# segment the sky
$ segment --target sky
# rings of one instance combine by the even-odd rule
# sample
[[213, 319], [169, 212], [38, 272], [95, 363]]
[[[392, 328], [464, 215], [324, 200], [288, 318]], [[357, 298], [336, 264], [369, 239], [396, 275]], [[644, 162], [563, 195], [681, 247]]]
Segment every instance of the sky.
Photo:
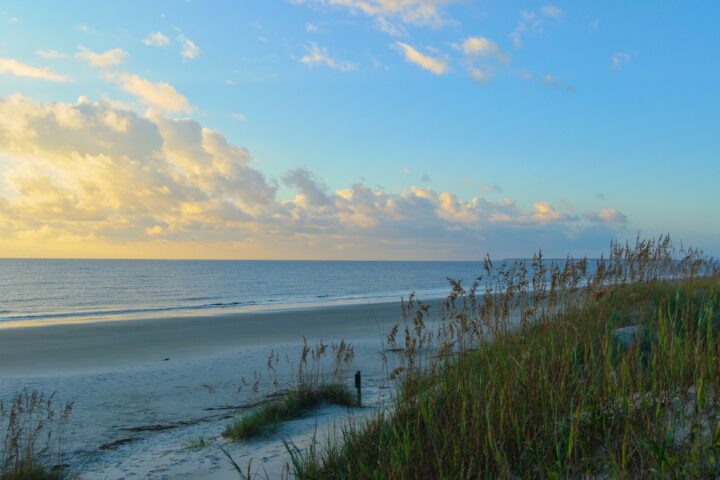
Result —
[[548, 256], [599, 255], [613, 241], [670, 233], [677, 240], [720, 255], [720, 222], [715, 211], [720, 202], [720, 39], [718, 2], [603, 1], [301, 0], [225, 1], [171, 0], [103, 3], [92, 1], [0, 2], [0, 257], [359, 259], [479, 259], [487, 252], [496, 257], [526, 256], [541, 248]]

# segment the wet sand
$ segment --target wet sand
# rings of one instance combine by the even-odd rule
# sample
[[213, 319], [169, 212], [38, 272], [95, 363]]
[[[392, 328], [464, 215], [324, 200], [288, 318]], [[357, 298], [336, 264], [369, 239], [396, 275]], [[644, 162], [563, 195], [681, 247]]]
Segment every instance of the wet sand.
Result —
[[400, 301], [383, 303], [317, 307], [259, 312], [245, 312], [216, 315], [194, 315], [159, 318], [103, 321], [91, 323], [54, 324], [43, 326], [0, 328], [0, 375], [7, 376], [64, 373], [143, 365], [166, 359], [186, 359], [250, 346], [267, 345], [302, 340], [303, 335], [309, 338], [343, 338], [349, 341], [358, 336], [365, 338], [374, 335], [379, 339], [393, 324], [401, 319]]

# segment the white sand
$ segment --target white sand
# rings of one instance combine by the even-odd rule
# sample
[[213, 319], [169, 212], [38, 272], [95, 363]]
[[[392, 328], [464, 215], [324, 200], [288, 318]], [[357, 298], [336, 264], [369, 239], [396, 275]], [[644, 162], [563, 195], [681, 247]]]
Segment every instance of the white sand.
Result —
[[[220, 434], [230, 421], [231, 410], [208, 409], [240, 405], [259, 399], [273, 389], [266, 378], [256, 395], [247, 387], [238, 392], [242, 376], [251, 383], [254, 371], [265, 375], [268, 353], [274, 349], [283, 359], [278, 367], [281, 383], [293, 382], [292, 364], [297, 365], [303, 335], [310, 343], [346, 340], [355, 346], [355, 358], [345, 377], [351, 387], [355, 370], [363, 371], [365, 408], [352, 411], [354, 418], [363, 418], [382, 402], [387, 391], [383, 387], [382, 339], [393, 324], [401, 319], [399, 302], [379, 304], [324, 307], [293, 310], [90, 323], [0, 329], [0, 397], [5, 398], [26, 387], [48, 392], [59, 391], [59, 399], [75, 401], [75, 409], [66, 432], [67, 460], [87, 479], [154, 478], [239, 478], [215, 444], [196, 450], [188, 450], [186, 445], [199, 438], [225, 443]], [[254, 469], [270, 478], [278, 478], [289, 459], [281, 440], [289, 438], [300, 445], [317, 431], [321, 437], [348, 420], [349, 410], [337, 407], [321, 408], [314, 416], [284, 424], [276, 434], [247, 443], [229, 444], [230, 451], [241, 466], [253, 459]], [[126, 429], [154, 425], [176, 425], [185, 421], [194, 423], [167, 430], [133, 432]], [[100, 445], [131, 438], [129, 443], [103, 450]]]

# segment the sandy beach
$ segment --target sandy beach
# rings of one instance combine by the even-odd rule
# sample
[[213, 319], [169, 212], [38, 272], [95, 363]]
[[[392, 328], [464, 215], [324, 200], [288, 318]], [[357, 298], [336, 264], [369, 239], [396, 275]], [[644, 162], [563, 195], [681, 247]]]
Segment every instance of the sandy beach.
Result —
[[[321, 408], [311, 417], [287, 423], [276, 434], [250, 442], [228, 445], [231, 452], [241, 466], [253, 458], [253, 465], [271, 479], [281, 474], [288, 459], [281, 440], [288, 438], [300, 444], [314, 434], [327, 435], [350, 418], [361, 419], [382, 403], [386, 391], [383, 387], [382, 339], [394, 323], [401, 320], [400, 302], [234, 313], [210, 316], [183, 316], [0, 329], [0, 391], [4, 397], [28, 387], [47, 392], [58, 391], [58, 399], [75, 401], [72, 419], [66, 431], [67, 460], [87, 479], [152, 478], [238, 478], [214, 442], [225, 443], [220, 434], [241, 406], [260, 401], [274, 390], [267, 375], [266, 361], [270, 351], [279, 352], [282, 359], [277, 370], [281, 384], [291, 384], [304, 336], [309, 343], [349, 341], [355, 348], [355, 356], [345, 375], [349, 385], [356, 369], [363, 371], [365, 408], [352, 410], [336, 407]], [[243, 378], [250, 382], [259, 373], [260, 387], [257, 393], [241, 387]], [[210, 444], [200, 449], [189, 448], [190, 443], [202, 438]]]

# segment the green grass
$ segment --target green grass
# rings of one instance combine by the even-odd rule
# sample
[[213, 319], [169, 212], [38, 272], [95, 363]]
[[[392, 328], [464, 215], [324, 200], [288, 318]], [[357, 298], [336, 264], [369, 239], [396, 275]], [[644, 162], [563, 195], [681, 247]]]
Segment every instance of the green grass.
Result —
[[[501, 334], [423, 370], [405, 377], [392, 407], [363, 425], [347, 427], [342, 437], [304, 451], [290, 446], [293, 473], [298, 479], [527, 478], [575, 478], [587, 476], [631, 478], [718, 478], [720, 472], [720, 283], [717, 278], [677, 282], [656, 281], [604, 288], [584, 303], [568, 307], [555, 316]], [[652, 331], [649, 353], [637, 348], [622, 352], [612, 337], [614, 328], [641, 323]]]
[[200, 436], [187, 442], [183, 445], [183, 450], [200, 450], [207, 447], [207, 446], [211, 445], [211, 442], [203, 436]]
[[0, 480], [68, 480], [74, 478], [61, 470], [53, 470], [43, 467], [37, 466], [35, 467], [27, 467], [19, 470], [6, 472], [0, 474]]
[[238, 441], [246, 440], [271, 433], [283, 422], [303, 417], [311, 410], [324, 403], [340, 405], [349, 407], [354, 406], [355, 401], [352, 393], [347, 386], [339, 384], [321, 384], [319, 385], [302, 385], [297, 389], [286, 394], [282, 399], [269, 402], [246, 414], [239, 418], [224, 431], [223, 435], [231, 440]]

